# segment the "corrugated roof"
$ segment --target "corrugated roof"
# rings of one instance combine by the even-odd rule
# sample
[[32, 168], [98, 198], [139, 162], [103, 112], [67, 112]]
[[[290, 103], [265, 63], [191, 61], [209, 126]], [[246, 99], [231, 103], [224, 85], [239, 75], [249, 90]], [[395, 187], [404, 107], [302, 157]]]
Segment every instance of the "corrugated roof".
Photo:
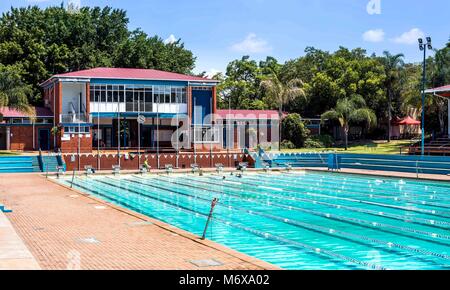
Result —
[[450, 85], [445, 85], [447, 86], [443, 86], [426, 90], [426, 93], [431, 93], [429, 94], [435, 93], [439, 95], [445, 96], [446, 97], [450, 97]]
[[[23, 118], [30, 117], [30, 115], [13, 108], [5, 107], [0, 107], [0, 114], [7, 118]], [[42, 107], [34, 107], [35, 115], [37, 117], [53, 117], [53, 113], [48, 108]]]
[[52, 78], [85, 78], [89, 79], [93, 78], [110, 79], [129, 79], [152, 80], [182, 81], [209, 82], [218, 82], [218, 81], [205, 78], [164, 71], [151, 69], [118, 68], [106, 68], [102, 67], [100, 68], [96, 68], [72, 72], [54, 75]]

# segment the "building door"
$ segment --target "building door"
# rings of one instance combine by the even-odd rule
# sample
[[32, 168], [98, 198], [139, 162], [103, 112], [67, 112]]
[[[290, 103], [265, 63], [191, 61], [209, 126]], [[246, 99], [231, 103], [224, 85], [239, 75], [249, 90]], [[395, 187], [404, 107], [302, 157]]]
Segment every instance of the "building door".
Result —
[[103, 141], [106, 148], [112, 148], [112, 127], [105, 127], [103, 133], [104, 131], [104, 139]]
[[7, 141], [6, 134], [6, 127], [0, 127], [0, 150], [7, 150], [7, 144], [6, 139]]
[[47, 151], [48, 150], [50, 150], [50, 130], [48, 129], [39, 129], [38, 132], [38, 143], [39, 149]]
[[141, 147], [148, 148], [152, 147], [152, 128], [147, 126], [142, 126], [141, 133]]

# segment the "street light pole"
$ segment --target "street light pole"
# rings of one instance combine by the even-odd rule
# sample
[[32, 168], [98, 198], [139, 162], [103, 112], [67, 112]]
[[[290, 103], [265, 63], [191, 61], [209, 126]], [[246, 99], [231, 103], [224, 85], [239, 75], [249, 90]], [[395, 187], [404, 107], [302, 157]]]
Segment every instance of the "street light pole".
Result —
[[422, 127], [421, 146], [421, 155], [424, 156], [425, 154], [425, 101], [426, 79], [426, 53], [427, 49], [432, 49], [431, 37], [427, 37], [426, 39], [427, 43], [425, 44], [422, 38], [418, 38], [419, 46], [420, 50], [423, 51], [423, 67], [422, 88]]

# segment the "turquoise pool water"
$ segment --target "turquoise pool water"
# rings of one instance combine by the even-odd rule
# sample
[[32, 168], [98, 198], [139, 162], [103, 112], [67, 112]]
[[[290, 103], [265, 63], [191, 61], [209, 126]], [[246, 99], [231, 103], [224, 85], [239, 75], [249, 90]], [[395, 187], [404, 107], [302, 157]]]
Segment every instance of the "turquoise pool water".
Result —
[[[119, 177], [105, 176], [75, 177], [74, 187], [103, 199], [163, 221], [198, 235], [202, 235], [212, 199], [216, 197], [219, 201], [214, 213], [214, 218], [208, 230], [207, 238], [249, 255], [274, 264], [284, 269], [450, 269], [450, 183], [321, 172], [247, 173], [241, 178], [227, 174], [198, 176], [190, 175], [164, 175], [154, 176], [124, 175]], [[70, 185], [71, 178], [59, 180]]]

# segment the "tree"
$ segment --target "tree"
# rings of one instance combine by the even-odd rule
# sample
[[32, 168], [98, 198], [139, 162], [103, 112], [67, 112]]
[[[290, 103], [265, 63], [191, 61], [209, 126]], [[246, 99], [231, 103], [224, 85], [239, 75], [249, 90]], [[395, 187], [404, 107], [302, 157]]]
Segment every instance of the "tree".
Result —
[[32, 92], [29, 96], [30, 103], [37, 105], [42, 102], [39, 84], [51, 76], [55, 74], [97, 67], [132, 67], [157, 69], [186, 74], [190, 74], [194, 67], [195, 59], [191, 51], [187, 50], [181, 40], [171, 43], [166, 43], [158, 36], [151, 37], [139, 30], [129, 31], [128, 26], [129, 20], [124, 10], [107, 7], [83, 7], [76, 13], [71, 13], [62, 7], [49, 7], [41, 10], [37, 5], [23, 8], [12, 8], [0, 17], [0, 63], [6, 65], [17, 65], [22, 68], [20, 76], [24, 83], [31, 86]]
[[384, 84], [387, 96], [388, 96], [388, 142], [392, 141], [391, 140], [391, 132], [392, 110], [392, 99], [394, 94], [394, 90], [400, 79], [400, 73], [404, 64], [403, 60], [404, 56], [403, 54], [399, 54], [393, 55], [388, 51], [384, 51], [383, 54], [384, 55], [381, 59], [382, 64], [383, 62], [386, 78]]
[[259, 85], [261, 77], [260, 69], [256, 61], [251, 60], [249, 56], [243, 56], [241, 59], [235, 60], [229, 63], [227, 67], [224, 81], [218, 85], [218, 93], [222, 100], [222, 108], [227, 108], [230, 106], [235, 109], [247, 109], [247, 105], [259, 98]]
[[293, 143], [297, 147], [295, 148], [300, 148], [304, 146], [304, 143], [309, 134], [309, 130], [306, 127], [304, 123], [303, 123], [299, 114], [293, 113], [295, 114], [290, 114], [282, 120], [283, 126], [282, 125], [284, 139], [289, 141]]
[[[302, 80], [298, 79], [292, 79], [284, 83], [280, 78], [278, 74], [274, 71], [268, 78], [264, 79], [261, 83], [261, 88], [267, 93], [269, 98], [273, 99], [278, 107], [279, 117], [281, 121], [283, 114], [283, 106], [287, 104], [291, 101], [298, 97], [306, 97], [305, 92], [303, 89], [303, 84]], [[279, 141], [282, 142], [282, 122], [279, 122]]]
[[10, 107], [33, 115], [32, 107], [29, 106], [28, 99], [32, 91], [30, 86], [24, 84], [19, 74], [20, 68], [9, 66], [5, 66], [0, 64], [0, 107]]
[[322, 122], [329, 120], [338, 120], [340, 125], [344, 130], [345, 138], [345, 150], [349, 149], [348, 148], [348, 138], [349, 126], [350, 122], [365, 122], [369, 128], [375, 126], [377, 122], [376, 114], [370, 109], [366, 107], [366, 103], [362, 97], [358, 95], [355, 95], [350, 98], [339, 99], [335, 108], [326, 112], [321, 115]]

